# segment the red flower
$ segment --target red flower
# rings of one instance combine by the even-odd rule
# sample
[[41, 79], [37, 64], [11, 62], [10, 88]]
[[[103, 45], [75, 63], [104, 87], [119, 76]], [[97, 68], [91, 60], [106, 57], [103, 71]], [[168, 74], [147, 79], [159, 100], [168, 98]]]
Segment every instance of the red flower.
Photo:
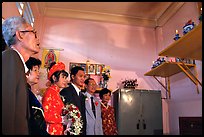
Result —
[[97, 100], [95, 103], [96, 107], [98, 104]]
[[75, 122], [75, 120], [76, 119], [72, 118], [72, 122]]

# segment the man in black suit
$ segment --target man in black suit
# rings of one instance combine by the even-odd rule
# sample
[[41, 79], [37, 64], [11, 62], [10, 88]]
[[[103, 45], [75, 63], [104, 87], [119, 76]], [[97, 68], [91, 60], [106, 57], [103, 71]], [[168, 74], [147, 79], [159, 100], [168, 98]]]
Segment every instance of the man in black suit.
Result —
[[36, 35], [36, 33], [32, 26], [26, 22], [26, 21], [23, 17], [18, 16], [14, 17], [11, 17], [5, 20], [2, 25], [2, 33], [5, 41], [9, 48], [2, 52], [2, 133], [6, 135], [28, 135], [29, 133], [28, 124], [28, 120], [30, 115], [29, 108], [29, 101], [26, 83], [26, 77], [25, 73], [27, 73], [28, 69], [25, 64], [25, 63], [29, 58], [31, 56], [38, 53], [40, 50], [39, 44], [39, 40]]
[[68, 86], [60, 91], [60, 95], [64, 97], [64, 104], [71, 104], [71, 103], [78, 107], [80, 111], [82, 116], [83, 124], [82, 133], [79, 135], [85, 135], [86, 133], [86, 124], [85, 107], [85, 97], [81, 92], [81, 88], [83, 87], [85, 79], [85, 75], [84, 70], [82, 67], [76, 66], [71, 69], [71, 70], [70, 76], [71, 82]]

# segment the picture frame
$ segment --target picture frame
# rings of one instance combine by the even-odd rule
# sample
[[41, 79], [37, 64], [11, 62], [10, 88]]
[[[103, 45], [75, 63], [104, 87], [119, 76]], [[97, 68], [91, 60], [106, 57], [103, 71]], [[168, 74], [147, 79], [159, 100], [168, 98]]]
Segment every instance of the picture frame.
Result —
[[79, 66], [83, 68], [84, 70], [85, 75], [87, 70], [86, 69], [86, 64], [84, 63], [80, 63], [70, 62], [69, 68], [69, 72], [71, 72], [71, 69], [76, 66]]
[[80, 65], [84, 70], [85, 75], [87, 72], [86, 68], [87, 68], [85, 63], [81, 63]]
[[87, 67], [87, 73], [90, 74], [95, 74], [96, 72], [96, 65], [94, 64], [88, 64]]
[[90, 64], [84, 63], [70, 62], [69, 67], [69, 72], [71, 72], [71, 69], [76, 66], [79, 66], [83, 68], [84, 70], [84, 72], [87, 76], [91, 74], [97, 75], [101, 75], [102, 73], [102, 71], [105, 66], [104, 64]]
[[76, 63], [70, 62], [69, 69], [70, 73], [71, 71], [71, 70], [73, 67], [78, 66], [78, 63]]
[[104, 64], [96, 64], [96, 74], [98, 75], [102, 74], [102, 71], [105, 66]]
[[57, 63], [59, 60], [59, 54], [60, 54], [59, 50], [51, 49], [43, 49], [42, 57], [42, 61], [41, 66], [43, 68], [49, 68], [50, 64], [50, 63], [55, 62]]

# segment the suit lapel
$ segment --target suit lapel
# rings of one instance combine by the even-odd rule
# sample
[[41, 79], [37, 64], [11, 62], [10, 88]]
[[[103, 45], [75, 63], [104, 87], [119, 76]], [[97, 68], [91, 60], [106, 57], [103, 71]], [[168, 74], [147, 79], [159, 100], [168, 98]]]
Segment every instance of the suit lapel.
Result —
[[[94, 101], [96, 112], [96, 116], [97, 118], [100, 112], [99, 109], [100, 111], [100, 107], [99, 103], [100, 103], [97, 97], [94, 97], [94, 99], [95, 103]], [[96, 106], [96, 104], [97, 104], [97, 105]]]
[[93, 113], [92, 109], [88, 101], [86, 101], [86, 109], [89, 115], [94, 119], [95, 119], [95, 117]]
[[71, 87], [72, 89], [73, 100], [71, 101], [75, 102], [75, 103], [78, 107], [81, 106], [80, 101], [80, 99], [75, 89], [72, 85], [70, 85], [70, 89]]
[[[87, 112], [88, 112], [89, 115], [94, 119], [95, 119], [95, 117], [93, 113], [92, 109], [89, 103], [90, 97], [89, 99], [88, 97], [89, 100], [86, 100], [85, 103], [86, 107], [85, 107]], [[87, 96], [86, 92], [85, 95]]]

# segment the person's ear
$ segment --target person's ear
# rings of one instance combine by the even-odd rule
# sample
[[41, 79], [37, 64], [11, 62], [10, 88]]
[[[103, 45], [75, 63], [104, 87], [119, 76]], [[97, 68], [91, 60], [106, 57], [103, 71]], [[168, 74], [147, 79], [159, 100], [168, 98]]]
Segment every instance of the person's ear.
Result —
[[19, 32], [21, 31], [16, 31], [16, 36], [19, 41], [21, 41], [23, 38], [22, 33]]
[[26, 78], [30, 77], [28, 76], [30, 75], [26, 74]]
[[56, 78], [53, 74], [52, 78], [54, 82], [56, 82]]
[[84, 84], [85, 89], [89, 88], [88, 87], [88, 85], [86, 84]]
[[26, 74], [26, 78], [28, 78], [30, 74], [29, 71], [26, 73], [24, 74]]
[[74, 75], [71, 75], [72, 80], [76, 79], [74, 77]]

